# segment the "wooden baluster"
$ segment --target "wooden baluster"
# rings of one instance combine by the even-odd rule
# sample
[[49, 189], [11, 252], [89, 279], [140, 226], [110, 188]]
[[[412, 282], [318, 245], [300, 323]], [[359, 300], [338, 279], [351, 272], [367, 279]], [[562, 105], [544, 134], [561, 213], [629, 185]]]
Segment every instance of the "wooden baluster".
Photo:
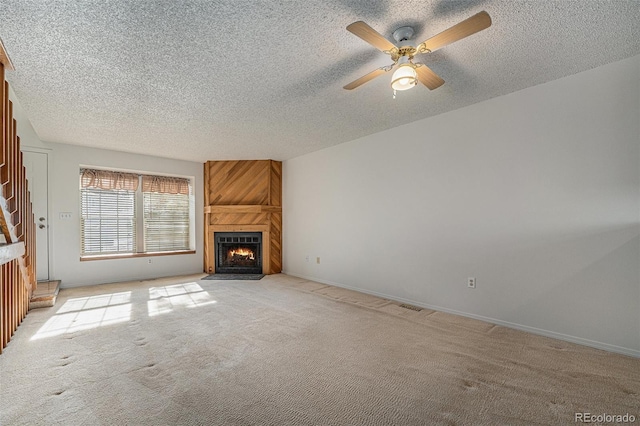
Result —
[[2, 316], [1, 314], [2, 322], [2, 347], [4, 348], [9, 340], [8, 329], [9, 329], [8, 320], [8, 313], [7, 286], [10, 279], [9, 274], [9, 263], [3, 265], [2, 270], [2, 281], [1, 285], [2, 289]]
[[[0, 105], [0, 113], [2, 117], [0, 125], [0, 194], [4, 192], [2, 186], [3, 184], [2, 178], [5, 166], [6, 132], [5, 131], [5, 87], [4, 80], [5, 74], [4, 64], [0, 63]], [[5, 345], [5, 334], [6, 336], [5, 328], [6, 320], [5, 322], [6, 303], [4, 287], [7, 280], [6, 273], [6, 264], [0, 266], [0, 355]], [[5, 226], [4, 217], [0, 217], [0, 227], [2, 227], [2, 232], [6, 240]], [[1, 213], [0, 211], [0, 216], [4, 216]]]
[[16, 309], [15, 316], [16, 318], [14, 330], [21, 324], [22, 320], [23, 290], [22, 292], [24, 282], [23, 275], [20, 267], [18, 261], [16, 261], [16, 276], [15, 289], [16, 297], [15, 301], [16, 305]]
[[20, 323], [20, 312], [21, 294], [20, 290], [21, 284], [21, 273], [18, 261], [16, 259], [15, 264], [15, 270], [14, 293], [14, 321], [12, 334], [14, 334], [17, 328]]
[[[3, 133], [0, 136], [1, 140], [0, 145], [0, 170], [5, 164], [5, 148], [7, 143], [6, 138], [5, 122], [4, 117], [6, 116], [6, 112], [5, 108], [6, 104], [5, 97], [5, 90], [6, 86], [4, 78], [5, 74], [5, 70], [4, 65], [0, 63], [0, 101], [2, 105], [0, 107], [2, 118], [2, 122], [0, 127], [0, 131]], [[0, 178], [0, 180], [0, 186], [2, 183]]]
[[10, 267], [10, 278], [8, 281], [8, 293], [9, 297], [8, 304], [8, 311], [9, 323], [8, 336], [9, 340], [13, 334], [15, 313], [14, 315], [15, 307], [14, 299], [15, 267], [15, 259], [9, 263]]
[[10, 127], [8, 118], [9, 110], [9, 87], [6, 81], [3, 84], [3, 106], [2, 110], [3, 114], [2, 126], [3, 134], [2, 136], [3, 140], [3, 172], [0, 177], [0, 183], [4, 185], [8, 182], [8, 168], [9, 157], [8, 155], [10, 142]]
[[11, 287], [12, 297], [12, 318], [11, 335], [13, 336], [17, 328], [18, 324], [18, 317], [19, 295], [18, 291], [19, 285], [19, 271], [18, 265], [16, 260], [12, 261], [13, 267], [13, 278]]
[[11, 299], [10, 294], [10, 284], [12, 277], [12, 262], [10, 262], [6, 264], [7, 266], [7, 274], [5, 282], [4, 281], [5, 311], [3, 316], [4, 320], [4, 325], [5, 337], [3, 343], [5, 347], [11, 337], [10, 330], [11, 329], [10, 318], [11, 318], [10, 311], [11, 313], [10, 304]]
[[14, 265], [15, 261], [11, 261], [9, 264], [9, 278], [7, 282], [6, 288], [7, 294], [7, 344], [13, 334], [13, 290], [14, 270]]
[[7, 276], [7, 280], [5, 284], [6, 311], [6, 327], [5, 325], [6, 338], [5, 347], [10, 339], [12, 334], [11, 327], [11, 300], [12, 302], [11, 293], [11, 285], [13, 277], [13, 261], [8, 263]]
[[[3, 175], [4, 191], [4, 196], [7, 202], [8, 210], [10, 214], [14, 211], [13, 207], [14, 197], [14, 186], [12, 181], [13, 177], [14, 159], [14, 153], [15, 147], [13, 143], [13, 130], [11, 117], [13, 112], [13, 106], [11, 101], [8, 102], [8, 121], [7, 126], [8, 130], [7, 141], [7, 150], [6, 154], [7, 160], [7, 164], [6, 171], [7, 175], [5, 181]], [[12, 239], [11, 242], [15, 242]]]
[[14, 235], [16, 239], [16, 242], [21, 240], [20, 237], [22, 233], [22, 220], [20, 207], [22, 203], [22, 193], [23, 187], [21, 179], [20, 150], [19, 143], [19, 139], [17, 136], [17, 123], [15, 119], [13, 121], [13, 133], [15, 149], [13, 153], [14, 157], [13, 179], [14, 193], [14, 208], [13, 215]]
[[6, 264], [0, 266], [0, 354], [5, 346], [5, 319], [4, 317], [6, 309], [5, 302], [5, 295], [4, 286], [7, 279], [6, 274]]
[[13, 314], [12, 335], [14, 335], [19, 323], [19, 301], [20, 293], [19, 295], [20, 273], [19, 267], [17, 259], [12, 262], [14, 265], [14, 276], [12, 288], [13, 292]]
[[3, 265], [4, 272], [3, 289], [3, 310], [2, 314], [3, 326], [3, 347], [5, 347], [8, 342], [10, 337], [9, 332], [10, 327], [9, 322], [9, 283], [11, 279], [10, 273], [11, 271], [10, 262]]

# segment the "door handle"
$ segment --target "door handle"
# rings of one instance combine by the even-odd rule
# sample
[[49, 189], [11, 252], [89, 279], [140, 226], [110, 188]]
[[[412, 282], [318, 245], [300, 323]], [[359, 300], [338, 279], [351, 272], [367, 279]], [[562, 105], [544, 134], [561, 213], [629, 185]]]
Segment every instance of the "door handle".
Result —
[[46, 228], [45, 227], [45, 225], [43, 224], [39, 224], [39, 228], [42, 229]]
[[45, 217], [40, 217], [39, 220], [41, 222], [45, 221]]

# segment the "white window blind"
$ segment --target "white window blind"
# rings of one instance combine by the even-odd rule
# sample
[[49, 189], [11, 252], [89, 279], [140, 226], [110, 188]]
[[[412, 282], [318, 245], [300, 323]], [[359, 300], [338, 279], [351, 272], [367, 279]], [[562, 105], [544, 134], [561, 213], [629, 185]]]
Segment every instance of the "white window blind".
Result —
[[152, 192], [143, 192], [144, 216], [144, 242], [145, 252], [189, 250], [189, 228], [190, 224], [189, 195]]
[[107, 190], [87, 187], [81, 189], [81, 249], [82, 255], [94, 255], [128, 253], [134, 253], [136, 248], [136, 223], [135, 192], [124, 190]]

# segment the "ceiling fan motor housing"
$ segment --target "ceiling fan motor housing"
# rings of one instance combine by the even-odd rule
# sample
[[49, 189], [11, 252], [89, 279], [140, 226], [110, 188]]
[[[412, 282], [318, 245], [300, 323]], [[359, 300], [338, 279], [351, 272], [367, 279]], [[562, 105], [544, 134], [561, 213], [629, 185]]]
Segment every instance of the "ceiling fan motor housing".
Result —
[[414, 35], [414, 30], [412, 27], [408, 26], [404, 26], [397, 29], [393, 32], [393, 38], [399, 43], [410, 40], [412, 40]]

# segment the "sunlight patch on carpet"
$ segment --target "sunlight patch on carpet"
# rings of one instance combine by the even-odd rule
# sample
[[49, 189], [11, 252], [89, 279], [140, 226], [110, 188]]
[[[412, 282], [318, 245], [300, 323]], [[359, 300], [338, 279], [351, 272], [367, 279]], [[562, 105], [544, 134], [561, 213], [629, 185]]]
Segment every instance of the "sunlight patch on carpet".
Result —
[[35, 340], [58, 335], [96, 328], [117, 323], [126, 322], [130, 320], [132, 307], [130, 302], [131, 298], [131, 291], [69, 299], [38, 331], [30, 340]]
[[148, 315], [151, 317], [171, 312], [177, 307], [194, 308], [217, 303], [217, 301], [212, 299], [209, 293], [203, 289], [195, 282], [159, 287], [151, 287], [149, 290], [149, 300], [147, 303]]
[[130, 303], [131, 299], [131, 291], [124, 292], [112, 293], [87, 297], [75, 298], [67, 300], [60, 308], [56, 314], [93, 309], [110, 306], [120, 305]]

